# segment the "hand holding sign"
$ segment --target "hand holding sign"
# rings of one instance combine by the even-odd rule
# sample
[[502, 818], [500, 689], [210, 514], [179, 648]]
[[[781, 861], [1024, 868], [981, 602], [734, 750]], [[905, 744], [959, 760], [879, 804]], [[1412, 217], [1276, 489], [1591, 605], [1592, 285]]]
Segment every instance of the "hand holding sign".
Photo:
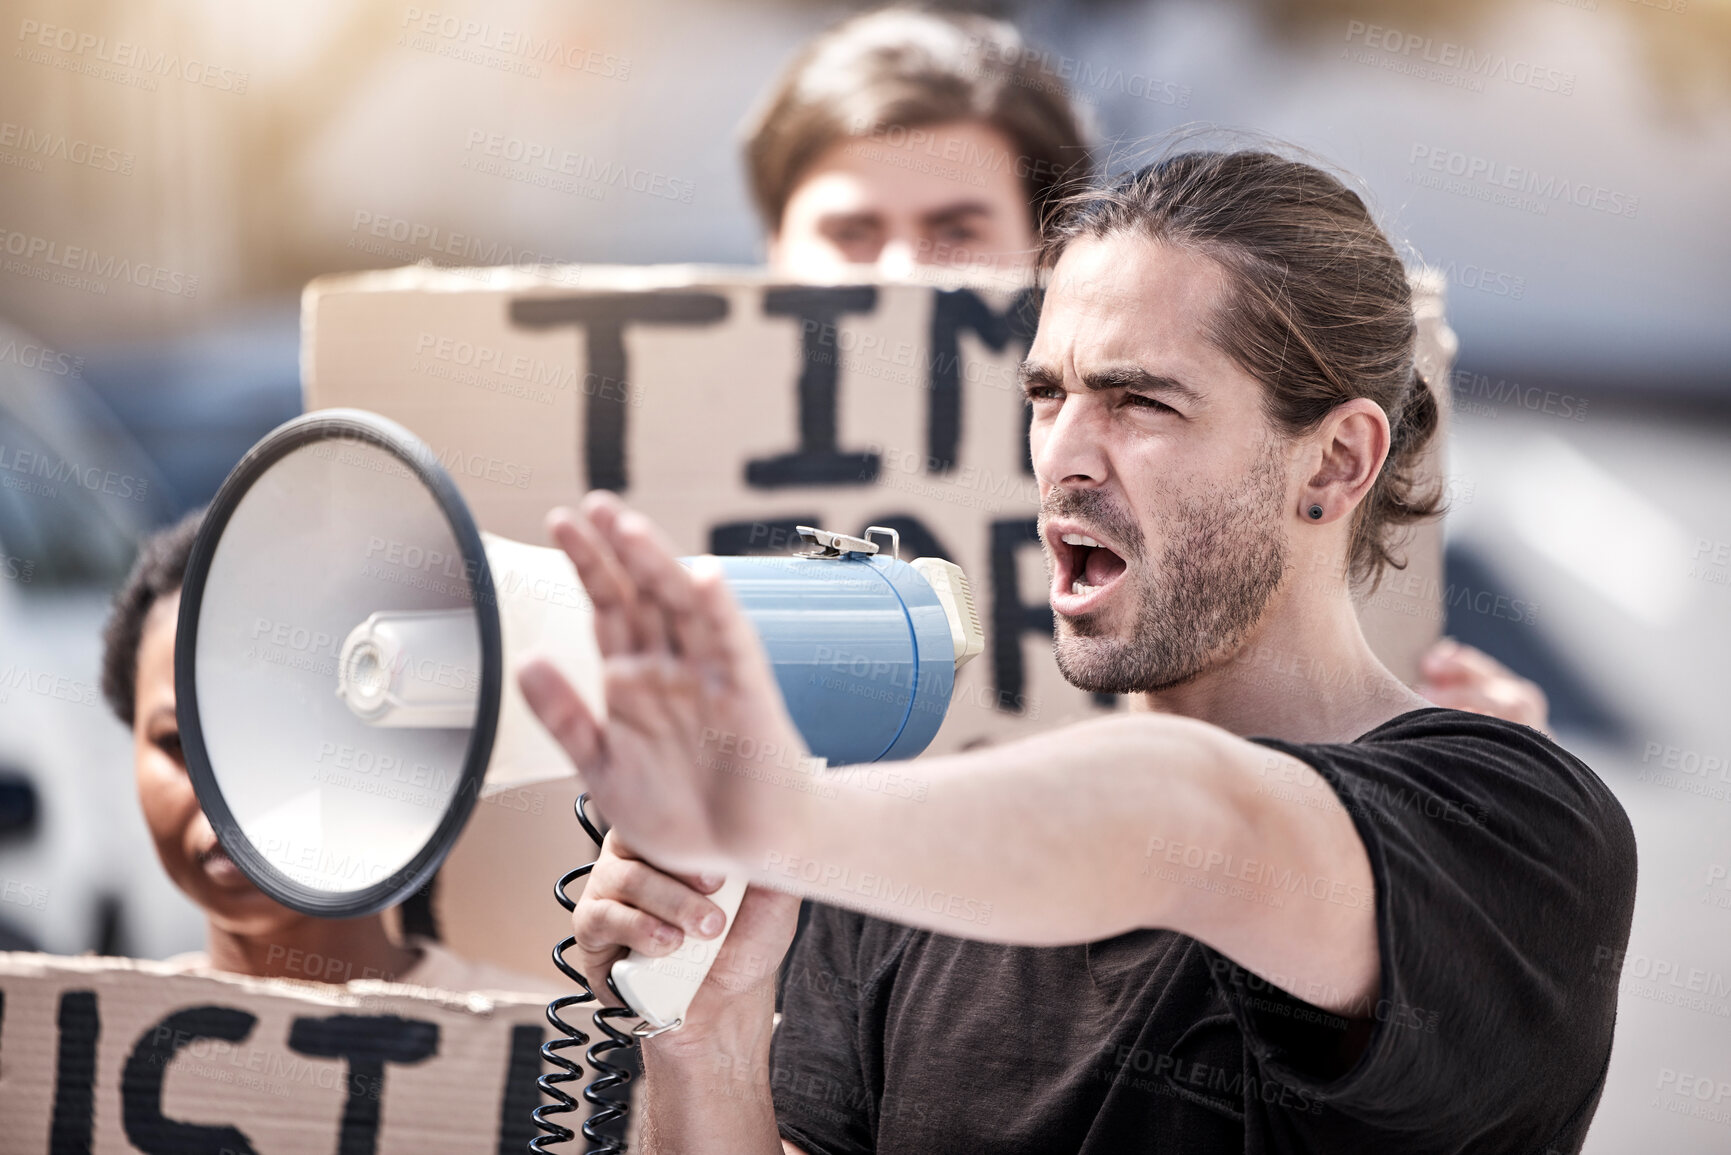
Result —
[[806, 747], [786, 708], [761, 642], [717, 571], [693, 573], [680, 565], [666, 540], [645, 516], [628, 510], [612, 493], [589, 493], [576, 512], [560, 509], [548, 517], [552, 536], [571, 558], [594, 604], [596, 637], [605, 667], [606, 720], [596, 719], [567, 680], [545, 661], [529, 661], [518, 674], [526, 700], [579, 767], [604, 815], [661, 867], [686, 871], [725, 870], [767, 846], [770, 832], [788, 823], [803, 794], [786, 790], [754, 790], [753, 767], [805, 756]]

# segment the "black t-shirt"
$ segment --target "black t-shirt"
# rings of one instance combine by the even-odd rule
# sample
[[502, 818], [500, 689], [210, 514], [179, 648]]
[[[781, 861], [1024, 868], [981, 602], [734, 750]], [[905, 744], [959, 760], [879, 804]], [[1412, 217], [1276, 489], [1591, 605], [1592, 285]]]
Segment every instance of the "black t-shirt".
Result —
[[[1532, 729], [1458, 711], [1426, 708], [1397, 717], [1351, 743], [1306, 745], [1257, 738], [1316, 767], [1351, 813], [1374, 870], [1381, 1000], [1345, 1020], [1273, 987], [1189, 936], [1153, 929], [1070, 947], [1018, 947], [959, 939], [818, 905], [788, 960], [770, 1075], [781, 1135], [813, 1155], [1050, 1155], [1507, 1152], [1529, 1155], [1578, 1151], [1602, 1089], [1615, 1017], [1615, 968], [1629, 935], [1637, 858], [1632, 830], [1618, 802], [1587, 766]], [[1313, 879], [1261, 876], [1252, 883], [1275, 891], [1324, 885]], [[1274, 775], [1263, 789], [1298, 790]]]

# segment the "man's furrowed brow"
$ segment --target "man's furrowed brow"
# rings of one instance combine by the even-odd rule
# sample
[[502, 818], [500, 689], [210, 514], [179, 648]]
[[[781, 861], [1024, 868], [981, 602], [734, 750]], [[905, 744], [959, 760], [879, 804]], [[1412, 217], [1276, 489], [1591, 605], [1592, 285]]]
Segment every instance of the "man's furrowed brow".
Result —
[[1204, 399], [1199, 392], [1176, 378], [1153, 373], [1136, 366], [1122, 366], [1084, 374], [1083, 385], [1091, 391], [1125, 389], [1144, 394], [1171, 394], [1194, 404], [1200, 404]]
[[1051, 366], [1030, 360], [1024, 360], [1018, 367], [1019, 383], [1024, 390], [1037, 387], [1054, 386], [1062, 386], [1061, 374]]

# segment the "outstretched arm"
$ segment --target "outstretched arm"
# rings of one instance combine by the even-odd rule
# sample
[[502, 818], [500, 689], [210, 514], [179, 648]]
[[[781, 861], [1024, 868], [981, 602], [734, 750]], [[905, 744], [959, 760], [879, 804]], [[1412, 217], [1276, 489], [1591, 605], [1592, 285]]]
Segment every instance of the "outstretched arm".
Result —
[[[716, 572], [693, 574], [680, 565], [652, 525], [608, 495], [589, 495], [578, 515], [556, 514], [553, 527], [592, 595], [606, 668], [607, 719], [594, 719], [550, 665], [530, 665], [521, 675], [526, 696], [581, 768], [604, 813], [652, 860], [674, 870], [747, 869], [761, 883], [941, 933], [1034, 945], [1092, 941], [1144, 926], [1190, 933], [1282, 989], [1332, 1010], [1357, 1005], [1376, 994], [1378, 966], [1370, 865], [1352, 822], [1325, 782], [1308, 765], [1193, 719], [1151, 714], [1097, 720], [1003, 746], [901, 765], [918, 788], [889, 790], [865, 767], [826, 773], [822, 791], [788, 788], [786, 775], [764, 774], [762, 750], [785, 772], [789, 750], [804, 752], [757, 637]], [[1265, 884], [1269, 876], [1323, 881], [1298, 893]]]

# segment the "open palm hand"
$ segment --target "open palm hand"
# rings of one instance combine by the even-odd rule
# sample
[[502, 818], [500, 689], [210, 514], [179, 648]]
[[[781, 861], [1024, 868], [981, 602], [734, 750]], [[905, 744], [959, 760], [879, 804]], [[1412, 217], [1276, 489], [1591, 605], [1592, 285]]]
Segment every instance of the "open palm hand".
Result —
[[566, 679], [548, 661], [530, 661], [519, 672], [520, 685], [532, 709], [573, 759], [605, 817], [648, 857], [667, 870], [726, 870], [764, 851], [801, 796], [768, 783], [776, 777], [758, 772], [767, 764], [789, 765], [806, 753], [757, 635], [716, 569], [685, 568], [648, 517], [628, 509], [612, 493], [589, 493], [576, 511], [556, 509], [547, 520], [552, 536], [570, 557], [594, 605], [596, 637], [604, 665], [605, 719], [596, 718]]

